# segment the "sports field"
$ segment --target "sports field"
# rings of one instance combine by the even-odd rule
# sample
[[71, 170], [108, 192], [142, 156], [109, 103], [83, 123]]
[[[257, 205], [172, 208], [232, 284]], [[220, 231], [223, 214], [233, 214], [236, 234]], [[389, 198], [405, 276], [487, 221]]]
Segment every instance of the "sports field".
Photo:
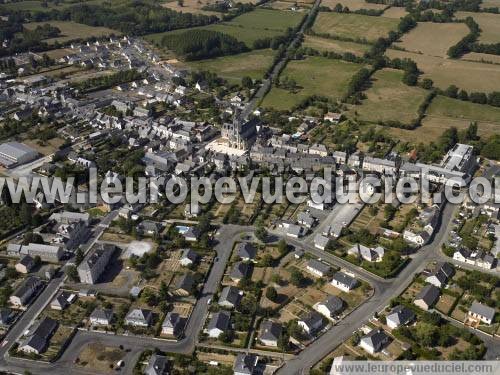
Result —
[[433, 80], [436, 87], [444, 89], [451, 85], [455, 85], [468, 91], [488, 92], [497, 91], [500, 86], [500, 65], [459, 60], [447, 59], [419, 54], [395, 50], [387, 50], [386, 55], [391, 58], [409, 58], [416, 62], [419, 69], [423, 71], [422, 78], [429, 78]]
[[119, 36], [122, 32], [103, 27], [94, 27], [70, 21], [50, 21], [46, 22], [35, 22], [27, 23], [23, 25], [26, 29], [31, 30], [35, 29], [39, 25], [49, 24], [60, 29], [61, 33], [59, 37], [48, 39], [44, 41], [50, 44], [57, 42], [55, 41], [62, 42], [80, 38], [100, 37], [114, 34]]
[[479, 25], [481, 30], [481, 32], [477, 42], [488, 44], [500, 43], [500, 14], [483, 13], [467, 12], [455, 12], [455, 19], [464, 19], [468, 17], [472, 17]]
[[271, 90], [265, 97], [262, 103], [262, 107], [272, 107], [276, 109], [283, 110], [289, 109], [311, 95], [320, 95], [327, 96], [333, 99], [339, 98], [345, 95], [348, 84], [352, 76], [362, 68], [362, 65], [347, 62], [339, 60], [334, 60], [321, 57], [309, 57], [303, 60], [294, 60], [290, 61], [280, 76], [280, 81], [287, 77], [296, 81], [298, 89], [293, 92], [280, 88], [274, 86]]
[[365, 92], [366, 97], [360, 105], [353, 106], [349, 112], [350, 116], [355, 118], [363, 122], [373, 123], [393, 121], [397, 121], [403, 124], [409, 124], [418, 117], [418, 108], [428, 94], [426, 90], [416, 87], [412, 87], [405, 85], [402, 81], [403, 74], [402, 71], [390, 69], [384, 69], [376, 72], [372, 77], [372, 86]]
[[375, 17], [356, 14], [325, 12], [320, 12], [313, 27], [313, 31], [320, 34], [328, 34], [345, 38], [349, 38], [354, 40], [361, 39], [365, 39], [372, 42], [381, 37], [386, 37], [391, 30], [396, 30], [399, 22], [397, 19], [382, 17]]
[[387, 7], [387, 5], [381, 4], [368, 3], [363, 0], [322, 0], [321, 6], [327, 7], [333, 10], [339, 2], [343, 7], [348, 7], [350, 11], [354, 11], [362, 9], [367, 9], [382, 10]]
[[187, 63], [192, 69], [212, 71], [221, 77], [227, 80], [231, 83], [241, 83], [242, 77], [247, 76], [251, 77], [253, 79], [262, 79], [267, 69], [271, 66], [275, 52], [267, 48], [266, 50], [258, 50], [231, 56], [227, 56]]
[[402, 36], [401, 41], [394, 44], [407, 51], [421, 53], [429, 56], [446, 57], [448, 49], [452, 46], [456, 44], [465, 36], [469, 33], [469, 29], [465, 24], [459, 23], [436, 23], [426, 22], [419, 23], [417, 27]]
[[369, 45], [351, 42], [345, 42], [327, 38], [323, 38], [314, 36], [306, 35], [302, 46], [312, 48], [322, 52], [324, 51], [340, 53], [348, 52], [361, 57], [364, 53], [370, 49]]
[[[214, 30], [230, 35], [243, 42], [251, 49], [255, 40], [284, 34], [288, 27], [293, 27], [300, 23], [305, 14], [289, 11], [283, 11], [267, 9], [258, 9], [243, 14], [228, 22], [223, 22], [207, 26], [198, 27], [199, 29]], [[162, 33], [150, 34], [145, 36], [145, 39], [158, 44], [166, 33], [182, 33], [188, 29], [181, 29]]]
[[472, 121], [478, 121], [478, 133], [482, 136], [488, 136], [500, 133], [500, 108], [467, 102], [441, 96], [436, 96], [432, 102], [420, 127], [414, 130], [390, 129], [390, 133], [395, 136], [404, 141], [413, 142], [417, 140], [428, 143], [440, 136], [444, 130], [451, 127], [455, 127], [459, 130], [466, 129]]

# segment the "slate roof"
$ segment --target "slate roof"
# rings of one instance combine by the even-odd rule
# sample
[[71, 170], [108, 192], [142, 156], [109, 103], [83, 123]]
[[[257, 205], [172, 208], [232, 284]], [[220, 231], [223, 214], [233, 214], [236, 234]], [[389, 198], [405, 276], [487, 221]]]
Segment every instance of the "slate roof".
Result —
[[408, 323], [414, 319], [415, 317], [415, 313], [410, 309], [404, 306], [400, 305], [399, 305], [395, 307], [391, 310], [391, 312], [387, 315], [386, 319], [392, 321], [398, 325], [403, 325]]
[[219, 329], [224, 332], [229, 328], [230, 324], [231, 315], [229, 312], [225, 311], [220, 311], [218, 312], [213, 314], [213, 315], [207, 327], [208, 331], [216, 328]]
[[474, 313], [493, 321], [493, 320], [495, 313], [495, 309], [475, 301], [471, 306], [469, 310], [470, 313]]

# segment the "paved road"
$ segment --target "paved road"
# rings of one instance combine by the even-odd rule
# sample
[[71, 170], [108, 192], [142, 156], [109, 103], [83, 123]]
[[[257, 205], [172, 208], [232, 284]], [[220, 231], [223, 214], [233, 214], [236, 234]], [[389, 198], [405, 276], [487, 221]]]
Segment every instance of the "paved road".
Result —
[[[216, 239], [218, 243], [215, 247], [218, 259], [213, 265], [203, 288], [201, 295], [194, 308], [185, 331], [185, 338], [177, 342], [133, 336], [126, 336], [84, 331], [79, 331], [74, 338], [59, 360], [54, 363], [46, 364], [35, 362], [29, 362], [10, 357], [6, 354], [9, 348], [21, 335], [45, 306], [50, 301], [62, 282], [62, 278], [54, 279], [41, 295], [13, 328], [7, 337], [8, 344], [0, 349], [0, 371], [8, 371], [21, 373], [28, 369], [35, 374], [45, 374], [49, 371], [54, 374], [66, 374], [70, 371], [74, 373], [74, 361], [84, 346], [97, 341], [110, 346], [117, 346], [122, 345], [131, 351], [130, 357], [134, 358], [145, 349], [156, 347], [165, 351], [188, 354], [193, 351], [198, 337], [208, 313], [208, 300], [213, 297], [223, 277], [226, 265], [229, 260], [234, 243], [239, 239], [241, 234], [252, 231], [252, 227], [245, 227], [229, 225], [221, 228]], [[109, 224], [114, 213], [110, 213], [102, 224], [102, 230]], [[89, 242], [95, 242], [99, 236], [94, 235]], [[77, 373], [89, 373], [80, 369]], [[126, 373], [127, 368], [128, 364], [122, 372]]]
[[239, 116], [243, 119], [247, 118], [255, 109], [260, 101], [271, 88], [272, 84], [279, 75], [285, 66], [289, 58], [289, 53], [293, 50], [293, 46], [298, 45], [300, 39], [305, 31], [305, 27], [313, 16], [313, 12], [319, 7], [321, 0], [315, 0], [315, 1], [309, 12], [307, 19], [301, 26], [295, 37], [289, 44], [283, 57], [274, 67], [268, 78], [263, 80], [261, 87], [257, 91], [253, 98], [249, 101]]
[[[300, 374], [306, 372], [335, 348], [350, 337], [352, 333], [363, 325], [372, 317], [374, 313], [382, 310], [392, 298], [402, 293], [411, 282], [415, 274], [422, 271], [429, 262], [438, 259], [441, 245], [444, 241], [451, 226], [451, 219], [457, 207], [450, 205], [446, 205], [442, 214], [442, 223], [428, 245], [421, 248], [413, 257], [411, 261], [396, 278], [389, 280], [374, 280], [375, 275], [368, 276], [358, 271], [361, 277], [369, 280], [374, 288], [374, 293], [371, 298], [339, 323], [310, 345], [292, 360], [287, 361], [278, 374]], [[339, 264], [340, 257], [335, 259], [331, 259], [332, 263]], [[306, 247], [307, 251], [317, 255], [316, 251]], [[324, 252], [321, 258], [331, 261]]]

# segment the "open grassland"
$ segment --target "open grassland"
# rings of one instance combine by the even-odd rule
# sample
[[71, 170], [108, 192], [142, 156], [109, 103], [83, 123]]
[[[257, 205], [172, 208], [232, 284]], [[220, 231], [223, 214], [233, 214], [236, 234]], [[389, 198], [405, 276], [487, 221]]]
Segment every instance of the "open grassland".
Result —
[[500, 14], [483, 13], [467, 12], [458, 12], [454, 15], [456, 19], [464, 19], [468, 17], [471, 17], [479, 24], [481, 31], [478, 42], [487, 44], [500, 43]]
[[350, 80], [353, 75], [362, 68], [362, 65], [347, 62], [339, 60], [333, 60], [321, 57], [309, 57], [304, 60], [291, 60], [279, 77], [282, 81], [286, 76], [297, 81], [298, 89], [293, 92], [277, 87], [273, 87], [263, 100], [262, 106], [283, 110], [289, 109], [311, 95], [323, 95], [334, 99], [342, 97], [346, 92], [347, 87]]
[[[200, 27], [197, 29], [211, 30], [216, 31], [230, 35], [243, 42], [251, 49], [255, 40], [269, 37], [273, 37], [284, 34], [287, 28], [297, 26], [305, 15], [296, 12], [265, 9], [257, 9], [241, 15], [228, 22], [223, 22], [207, 26]], [[160, 43], [164, 35], [175, 33], [183, 33], [189, 29], [180, 29], [173, 31], [146, 35], [144, 38], [154, 43]]]
[[340, 41], [332, 39], [306, 35], [302, 46], [312, 48], [322, 52], [324, 51], [340, 53], [348, 52], [358, 56], [361, 56], [370, 49], [369, 45], [351, 42]]
[[496, 7], [500, 8], [500, 0], [483, 0], [480, 5], [480, 8], [491, 8]]
[[320, 12], [313, 27], [314, 32], [322, 34], [328, 34], [345, 38], [358, 39], [365, 39], [368, 41], [376, 41], [378, 38], [387, 36], [391, 30], [396, 30], [399, 21], [397, 19], [382, 17], [375, 17], [356, 14], [337, 13], [329, 12]]
[[415, 61], [419, 69], [424, 72], [421, 78], [429, 78], [433, 80], [436, 87], [444, 89], [451, 85], [455, 85], [460, 88], [469, 91], [490, 92], [497, 91], [500, 86], [500, 65], [466, 61], [460, 60], [444, 59], [439, 57], [435, 57], [395, 50], [387, 50], [386, 55], [391, 58], [409, 58]]
[[64, 9], [77, 4], [97, 4], [102, 2], [100, 0], [96, 0], [82, 1], [77, 3], [70, 1], [61, 1], [56, 4], [55, 2], [46, 2], [46, 6], [42, 5], [44, 2], [40, 0], [28, 0], [24, 1], [12, 2], [5, 3], [0, 5], [0, 9], [4, 8], [8, 10], [31, 11], [47, 11], [55, 9], [60, 10]]
[[36, 27], [47, 23], [55, 27], [59, 28], [61, 32], [59, 37], [44, 40], [49, 44], [54, 44], [56, 41], [63, 42], [79, 38], [86, 39], [92, 37], [100, 37], [113, 34], [118, 35], [122, 33], [105, 27], [94, 27], [70, 21], [50, 21], [48, 22], [35, 22], [27, 23], [23, 25], [26, 29], [31, 30], [35, 29]]
[[359, 106], [353, 106], [350, 112], [351, 116], [363, 122], [374, 123], [392, 121], [398, 121], [404, 124], [409, 124], [418, 117], [418, 109], [420, 105], [424, 100], [427, 94], [425, 90], [415, 87], [410, 87], [402, 83], [403, 72], [391, 69], [384, 69], [376, 72], [372, 78], [372, 86], [365, 92], [366, 97]]
[[478, 53], [473, 52], [465, 54], [462, 58], [462, 60], [469, 61], [486, 62], [484, 63], [500, 64], [500, 56], [498, 55], [494, 55], [482, 53]]
[[472, 121], [478, 121], [478, 131], [479, 135], [487, 137], [499, 133], [500, 129], [500, 108], [467, 102], [442, 96], [437, 96], [430, 105], [421, 126], [413, 130], [391, 129], [389, 131], [392, 135], [403, 141], [429, 143], [441, 135], [443, 131], [451, 127], [455, 127], [459, 130], [466, 129]]
[[178, 12], [191, 13], [195, 14], [214, 15], [221, 16], [221, 13], [213, 11], [202, 10], [202, 8], [208, 5], [215, 4], [215, 1], [207, 0], [183, 0], [182, 7], [177, 0], [170, 0], [161, 4], [163, 7], [171, 9]]
[[274, 53], [271, 49], [265, 50], [258, 50], [231, 56], [227, 56], [193, 62], [189, 62], [188, 64], [192, 69], [213, 71], [213, 72], [232, 83], [240, 83], [242, 77], [247, 76], [251, 77], [253, 79], [262, 79], [265, 72], [271, 65], [273, 59]]
[[367, 9], [382, 10], [387, 7], [387, 5], [381, 4], [368, 3], [363, 0], [324, 0], [321, 2], [321, 6], [327, 7], [331, 9], [335, 8], [336, 4], [340, 3], [344, 7], [348, 7], [350, 11], [354, 11], [362, 9]]
[[469, 33], [469, 29], [465, 24], [459, 23], [436, 23], [426, 22], [424, 23], [418, 23], [418, 26], [402, 37], [400, 42], [395, 43], [395, 45], [408, 51], [420, 53], [431, 56], [446, 57], [448, 49], [460, 41], [465, 36]]
[[383, 14], [384, 17], [391, 18], [399, 19], [407, 15], [408, 13], [405, 9], [404, 7], [391, 7], [387, 9], [386, 9]]

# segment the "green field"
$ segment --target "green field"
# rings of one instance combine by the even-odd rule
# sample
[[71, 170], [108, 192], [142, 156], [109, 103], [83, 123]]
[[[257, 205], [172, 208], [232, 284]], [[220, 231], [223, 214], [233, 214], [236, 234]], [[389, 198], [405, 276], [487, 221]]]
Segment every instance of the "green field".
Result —
[[370, 45], [351, 42], [340, 41], [332, 39], [306, 35], [302, 46], [312, 48], [319, 51], [323, 52], [323, 51], [339, 53], [343, 53], [347, 52], [352, 53], [357, 56], [361, 56], [370, 49]]
[[403, 74], [402, 71], [390, 69], [384, 69], [376, 72], [372, 78], [372, 85], [366, 92], [366, 98], [362, 101], [361, 105], [353, 106], [350, 111], [349, 115], [363, 122], [372, 123], [394, 121], [398, 121], [406, 125], [418, 117], [418, 109], [420, 105], [424, 100], [428, 92], [422, 88], [406, 86], [402, 81]]
[[265, 72], [271, 65], [273, 60], [274, 54], [273, 50], [268, 49], [266, 50], [261, 50], [253, 51], [236, 55], [220, 57], [212, 59], [190, 62], [188, 64], [192, 69], [201, 70], [207, 70], [215, 73], [219, 76], [227, 80], [231, 83], [241, 84], [241, 77], [248, 76], [254, 79], [262, 79]]
[[283, 110], [289, 109], [311, 95], [321, 95], [336, 99], [345, 95], [349, 81], [354, 74], [362, 68], [362, 65], [347, 62], [339, 60], [334, 60], [321, 57], [309, 57], [304, 60], [294, 60], [290, 61], [280, 76], [280, 81], [287, 77], [295, 80], [299, 88], [296, 92], [291, 92], [274, 86], [264, 99], [262, 103], [262, 107], [272, 107], [276, 109]]
[[391, 30], [396, 30], [399, 22], [398, 19], [382, 17], [376, 17], [356, 14], [325, 12], [320, 12], [312, 29], [316, 33], [354, 39], [365, 39], [372, 42], [381, 37], [386, 37]]
[[42, 6], [43, 1], [31, 0], [26, 0], [28, 1], [10, 2], [0, 5], [0, 9], [14, 10], [31, 11], [48, 11], [53, 9], [57, 9], [59, 10], [67, 8], [71, 6], [84, 3], [87, 4], [97, 4], [103, 2], [99, 0], [93, 0], [77, 2], [67, 1], [69, 2], [62, 1], [57, 4], [52, 2], [48, 2], [46, 7]]
[[[288, 27], [293, 27], [300, 23], [304, 15], [295, 12], [264, 9], [258, 9], [241, 15], [228, 22], [224, 22], [207, 26], [200, 27], [200, 29], [212, 30], [221, 32], [230, 35], [243, 42], [251, 49], [255, 40], [269, 37], [273, 37], [284, 34]], [[182, 29], [163, 33], [152, 34], [145, 36], [145, 39], [158, 44], [166, 33], [178, 33], [185, 32], [187, 29]]]
[[26, 29], [31, 30], [35, 29], [36, 27], [47, 23], [60, 29], [61, 33], [59, 37], [44, 40], [51, 45], [56, 42], [64, 42], [80, 38], [85, 39], [92, 37], [100, 37], [113, 34], [117, 35], [122, 34], [118, 31], [117, 31], [103, 27], [95, 27], [77, 23], [70, 21], [50, 21], [46, 22], [37, 22], [27, 23], [23, 25]]

